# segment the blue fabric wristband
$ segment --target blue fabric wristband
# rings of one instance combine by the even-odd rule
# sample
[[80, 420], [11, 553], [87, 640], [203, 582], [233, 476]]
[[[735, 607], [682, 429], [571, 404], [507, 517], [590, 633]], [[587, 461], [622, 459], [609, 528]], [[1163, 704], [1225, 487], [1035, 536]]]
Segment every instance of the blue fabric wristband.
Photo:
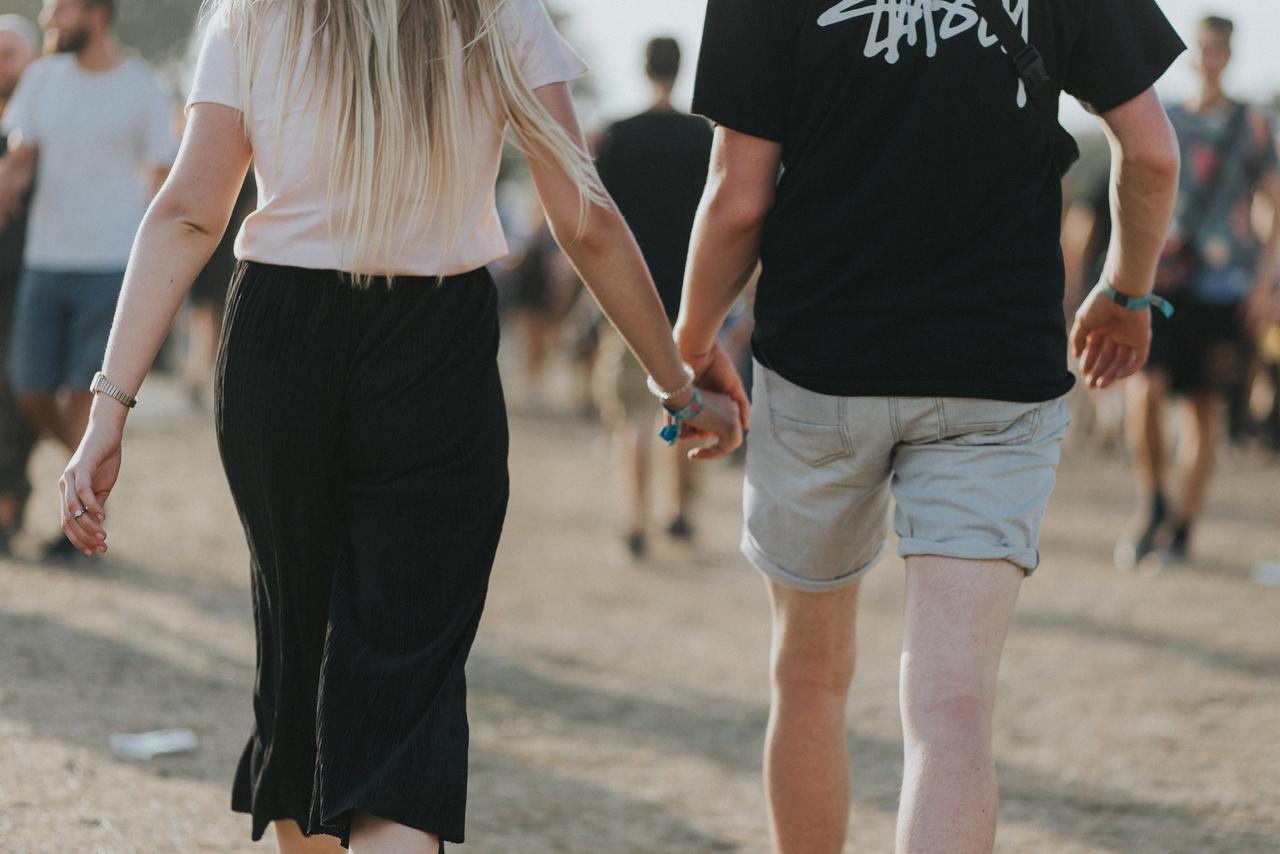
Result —
[[690, 402], [683, 409], [675, 410], [664, 406], [670, 420], [660, 431], [659, 435], [666, 444], [670, 446], [676, 445], [680, 436], [683, 423], [696, 417], [703, 410], [703, 397], [699, 389], [694, 386]]
[[1154, 308], [1167, 318], [1171, 318], [1174, 314], [1175, 309], [1169, 301], [1156, 294], [1150, 294], [1144, 297], [1134, 297], [1120, 293], [1108, 284], [1102, 288], [1105, 296], [1125, 309], [1136, 311]]

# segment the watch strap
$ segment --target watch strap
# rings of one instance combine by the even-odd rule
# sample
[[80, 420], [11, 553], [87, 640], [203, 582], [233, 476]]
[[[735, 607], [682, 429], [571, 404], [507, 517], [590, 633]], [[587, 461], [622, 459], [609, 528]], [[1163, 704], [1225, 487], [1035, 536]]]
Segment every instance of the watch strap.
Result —
[[104, 394], [114, 399], [126, 407], [131, 409], [137, 406], [137, 398], [125, 392], [109, 380], [103, 372], [99, 371], [95, 375], [90, 386], [90, 394]]

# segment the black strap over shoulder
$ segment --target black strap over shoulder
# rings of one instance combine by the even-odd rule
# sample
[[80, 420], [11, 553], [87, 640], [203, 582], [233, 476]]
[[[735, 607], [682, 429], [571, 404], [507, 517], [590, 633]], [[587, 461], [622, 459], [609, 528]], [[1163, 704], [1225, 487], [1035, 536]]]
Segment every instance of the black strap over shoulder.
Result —
[[1040, 115], [1053, 146], [1060, 169], [1063, 175], [1080, 159], [1080, 149], [1075, 139], [1061, 124], [1058, 117], [1058, 104], [1060, 89], [1055, 85], [1042, 55], [1037, 48], [1028, 43], [1006, 9], [1002, 0], [973, 0], [976, 9], [996, 37], [1025, 86], [1030, 100]]

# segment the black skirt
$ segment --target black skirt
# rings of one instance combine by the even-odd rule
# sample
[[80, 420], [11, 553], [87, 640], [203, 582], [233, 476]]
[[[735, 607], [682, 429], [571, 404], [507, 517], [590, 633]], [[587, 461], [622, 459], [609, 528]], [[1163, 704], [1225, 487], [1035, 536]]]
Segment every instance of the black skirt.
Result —
[[402, 278], [358, 289], [339, 273], [251, 264], [240, 264], [232, 284], [217, 373], [217, 431], [222, 460], [249, 542], [258, 646], [254, 728], [235, 777], [231, 807], [251, 814], [254, 841], [277, 819], [294, 819], [307, 834], [327, 833], [349, 842], [351, 812], [356, 809], [458, 842], [463, 842], [468, 746], [464, 668], [480, 618], [508, 500], [508, 428], [497, 364], [498, 324], [493, 282], [484, 270], [446, 279]]

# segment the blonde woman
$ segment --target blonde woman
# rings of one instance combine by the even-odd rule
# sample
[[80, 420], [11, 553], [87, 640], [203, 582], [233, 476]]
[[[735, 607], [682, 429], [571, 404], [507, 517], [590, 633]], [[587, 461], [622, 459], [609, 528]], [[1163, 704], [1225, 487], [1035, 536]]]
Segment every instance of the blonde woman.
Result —
[[697, 456], [721, 457], [740, 444], [746, 399], [698, 393], [672, 342], [670, 328], [635, 241], [596, 179], [579, 130], [566, 82], [586, 71], [536, 0], [214, 0], [189, 106], [189, 125], [175, 170], [148, 213], [133, 250], [86, 436], [63, 476], [63, 529], [82, 552], [105, 553], [104, 506], [119, 471], [125, 417], [186, 291], [218, 243], [252, 157], [259, 189], [258, 208], [243, 225], [218, 366], [216, 405], [219, 449], [250, 544], [259, 647], [254, 730], [235, 779], [232, 808], [252, 814], [255, 840], [272, 824], [285, 854], [350, 847], [359, 852], [432, 852], [463, 839], [468, 740], [463, 669], [479, 620], [507, 501], [507, 424], [496, 364], [497, 324], [493, 286], [483, 267], [506, 252], [493, 200], [503, 128], [510, 127], [525, 153], [553, 231], [688, 430], [717, 440]]

